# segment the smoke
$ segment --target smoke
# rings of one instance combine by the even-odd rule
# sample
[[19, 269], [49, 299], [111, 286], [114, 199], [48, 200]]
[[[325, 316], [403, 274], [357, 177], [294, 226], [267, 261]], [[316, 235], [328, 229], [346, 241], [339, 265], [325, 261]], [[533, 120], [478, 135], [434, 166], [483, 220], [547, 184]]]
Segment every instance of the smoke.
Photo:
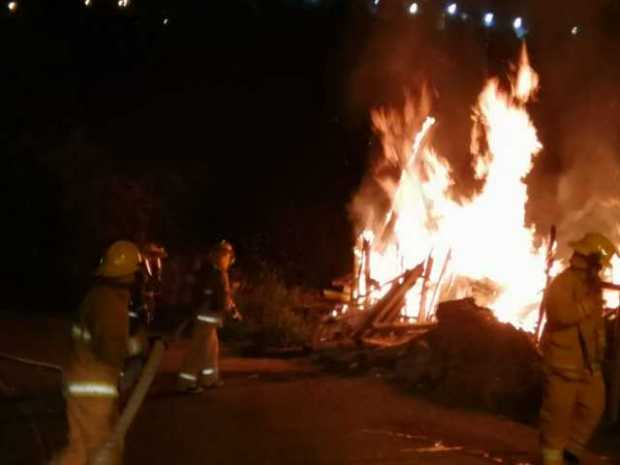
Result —
[[[525, 221], [536, 231], [538, 240], [546, 237], [552, 224], [557, 226], [560, 255], [567, 255], [566, 243], [589, 231], [597, 231], [608, 235], [616, 244], [620, 244], [620, 138], [620, 62], [616, 59], [620, 54], [619, 40], [615, 25], [620, 13], [611, 1], [597, 0], [586, 9], [561, 2], [531, 2], [531, 28], [534, 32], [528, 42], [533, 67], [541, 76], [541, 90], [537, 103], [530, 107], [544, 149], [535, 160], [533, 169], [526, 180], [529, 198]], [[437, 25], [413, 28], [404, 22], [394, 20], [371, 28], [350, 81], [350, 110], [356, 116], [373, 108], [403, 109], [406, 94], [414, 94], [420, 103], [418, 91], [426, 85], [428, 101], [418, 108], [417, 116], [422, 119], [429, 108], [439, 121], [433, 132], [433, 144], [439, 154], [449, 162], [454, 181], [453, 194], [457, 197], [468, 198], [480, 188], [473, 174], [470, 149], [471, 110], [488, 74], [506, 75], [508, 63], [517, 61], [517, 41], [496, 37], [497, 43], [485, 44], [468, 31], [437, 30]], [[383, 148], [376, 143], [371, 149], [371, 167], [350, 206], [351, 219], [358, 228], [375, 227], [377, 221], [383, 221], [390, 204], [391, 182], [397, 183], [399, 164], [376, 156]], [[571, 33], [573, 25], [580, 27], [577, 36]], [[556, 8], [562, 8], [563, 14], [558, 16]]]
[[408, 95], [403, 109], [379, 108], [371, 111], [371, 119], [375, 133], [380, 137], [380, 156], [376, 156], [362, 183], [361, 189], [354, 197], [349, 208], [350, 212], [354, 219], [358, 229], [355, 233], [359, 234], [361, 229], [369, 228], [374, 231], [384, 231], [390, 227], [384, 223], [393, 204], [399, 185], [401, 174], [409, 161], [415, 133], [419, 130], [430, 111], [430, 97], [424, 85], [417, 97]]
[[[382, 131], [373, 128], [377, 137], [370, 141], [369, 166], [360, 188], [349, 205], [349, 211], [356, 235], [366, 227], [376, 231], [388, 226], [382, 225], [389, 210], [402, 168], [402, 163], [411, 147], [414, 133], [420, 129], [422, 121], [431, 113], [439, 122], [432, 130], [433, 145], [441, 156], [449, 162], [454, 176], [460, 182], [454, 186], [454, 197], [468, 197], [481, 186], [474, 178], [470, 150], [471, 111], [484, 81], [485, 65], [484, 50], [472, 30], [464, 28], [440, 29], [437, 24], [419, 21], [414, 23], [406, 16], [396, 15], [389, 21], [380, 21], [369, 27], [364, 45], [355, 44], [356, 64], [349, 80], [349, 118], [353, 120], [368, 119], [370, 114], [386, 113], [391, 124]], [[385, 146], [400, 147], [396, 154], [386, 153]], [[390, 143], [396, 141], [407, 142], [403, 145]], [[376, 124], [377, 119], [370, 116], [371, 123]]]
[[537, 122], [545, 148], [527, 180], [529, 197], [527, 220], [536, 230], [540, 238], [544, 237], [553, 223], [558, 227], [559, 255], [565, 258], [569, 252], [565, 243], [593, 230], [609, 236], [616, 244], [620, 244], [619, 216], [620, 212], [620, 114], [620, 97], [617, 83], [620, 76], [618, 37], [606, 28], [606, 21], [619, 16], [610, 10], [608, 2], [597, 2], [596, 8], [589, 8], [579, 16], [576, 11], [572, 16], [580, 19], [578, 35], [572, 36], [569, 31], [554, 29], [554, 40], [547, 35], [536, 43], [533, 53], [541, 79], [542, 90], [536, 112]]
[[566, 125], [561, 132], [566, 139], [559, 153], [561, 164], [561, 171], [539, 174], [537, 180], [530, 183], [530, 201], [528, 205], [528, 215], [541, 235], [553, 224], [557, 225], [560, 249], [559, 256], [566, 257], [569, 252], [566, 247], [567, 242], [578, 238], [587, 232], [600, 232], [607, 235], [615, 244], [620, 244], [620, 169], [620, 160], [617, 146], [612, 141], [618, 136], [609, 129], [597, 126], [595, 121], [590, 122], [584, 121], [582, 125]]

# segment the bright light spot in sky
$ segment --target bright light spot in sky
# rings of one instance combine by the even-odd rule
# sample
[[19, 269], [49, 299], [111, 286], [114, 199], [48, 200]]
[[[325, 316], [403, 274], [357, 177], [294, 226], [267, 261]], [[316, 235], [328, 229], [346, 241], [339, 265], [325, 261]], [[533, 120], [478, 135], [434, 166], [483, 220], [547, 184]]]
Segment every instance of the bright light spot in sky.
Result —
[[91, 2], [91, 0], [84, 0], [84, 5], [86, 6], [90, 6]]
[[580, 31], [578, 26], [574, 26], [571, 30], [571, 34], [573, 35], [577, 35], [579, 32]]
[[373, 4], [376, 6], [378, 6], [380, 2], [380, 0], [373, 0]]
[[521, 29], [523, 25], [523, 22], [521, 17], [517, 17], [514, 21], [513, 24], [513, 28], [516, 30]]
[[485, 26], [489, 27], [493, 25], [494, 19], [494, 14], [491, 12], [489, 12], [484, 15], [483, 20]]
[[408, 10], [410, 14], [414, 15], [418, 13], [419, 11], [419, 6], [417, 2], [415, 2], [410, 5]]
[[517, 37], [520, 39], [522, 39], [527, 35], [528, 31], [525, 27], [522, 17], [518, 17], [514, 19], [513, 24], [513, 28]]
[[17, 2], [13, 1], [12, 1], [7, 4], [8, 9], [12, 12], [14, 12], [16, 11], [18, 6]]
[[166, 25], [169, 23], [169, 19], [168, 18], [164, 18], [163, 20], [163, 24]]
[[453, 3], [448, 6], [446, 11], [451, 15], [455, 15], [457, 12], [457, 10], [458, 8], [456, 3]]
[[118, 1], [118, 5], [120, 8], [124, 8], [128, 6], [129, 4], [129, 0], [120, 0]]

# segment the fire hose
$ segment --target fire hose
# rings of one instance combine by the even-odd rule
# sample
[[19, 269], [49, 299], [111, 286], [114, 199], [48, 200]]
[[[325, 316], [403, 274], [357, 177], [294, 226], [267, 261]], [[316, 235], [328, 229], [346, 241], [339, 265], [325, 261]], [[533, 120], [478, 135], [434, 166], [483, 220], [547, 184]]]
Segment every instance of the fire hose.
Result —
[[23, 357], [16, 356], [2, 352], [0, 352], [0, 358], [24, 364], [36, 367], [45, 369], [58, 371], [62, 375], [63, 371], [61, 367], [57, 365], [49, 363], [38, 361]]
[[115, 452], [122, 443], [127, 432], [145, 398], [148, 391], [155, 377], [164, 353], [165, 346], [163, 340], [157, 340], [154, 344], [146, 364], [139, 379], [119, 420], [110, 438], [98, 452], [94, 458], [93, 465], [105, 465], [112, 462]]
[[[24, 408], [18, 404], [17, 408], [27, 421], [33, 435], [42, 460], [51, 454], [46, 446], [42, 438], [42, 435], [32, 415]], [[0, 352], [0, 359], [4, 359], [9, 361], [44, 369], [55, 371], [60, 375], [61, 379], [64, 377], [62, 369], [60, 366], [27, 358]], [[11, 395], [15, 392], [13, 388], [5, 384], [0, 379], [0, 392], [4, 395]]]
[[[116, 425], [110, 438], [95, 456], [93, 465], [105, 465], [111, 462], [114, 452], [122, 443], [126, 434], [143, 402], [156, 375], [165, 351], [165, 344], [163, 339], [157, 339], [153, 346], [148, 359], [136, 384], [121, 416]], [[191, 318], [180, 323], [173, 333], [172, 340], [179, 339], [183, 331], [190, 322], [191, 324]]]
[[[116, 457], [116, 452], [122, 444], [129, 428], [133, 422], [143, 402], [156, 375], [165, 351], [165, 345], [163, 339], [158, 339], [153, 345], [147, 361], [124, 409], [107, 442], [96, 452], [92, 465], [106, 465], [115, 461]], [[63, 370], [60, 366], [0, 352], [0, 358], [40, 368], [57, 371], [60, 375], [64, 383], [64, 375]], [[173, 333], [173, 339], [178, 339], [186, 326], [190, 323], [191, 319], [181, 323]]]
[[[164, 342], [160, 339], [155, 342], [149, 356], [148, 360], [121, 416], [114, 428], [113, 432], [110, 438], [98, 452], [94, 457], [93, 465], [105, 465], [112, 462], [114, 456], [114, 452], [122, 443], [127, 432], [144, 400], [157, 372], [164, 353], [165, 347]], [[0, 352], [0, 358], [40, 368], [57, 371], [64, 380], [63, 370], [60, 366]], [[38, 431], [36, 431], [38, 438]]]

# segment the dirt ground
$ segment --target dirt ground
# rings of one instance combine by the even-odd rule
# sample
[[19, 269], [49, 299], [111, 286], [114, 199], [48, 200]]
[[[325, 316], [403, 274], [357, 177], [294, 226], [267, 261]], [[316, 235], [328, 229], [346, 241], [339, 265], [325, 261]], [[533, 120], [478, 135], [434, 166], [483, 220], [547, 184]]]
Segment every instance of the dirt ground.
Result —
[[[176, 343], [169, 346], [158, 377], [126, 440], [126, 464], [247, 464], [415, 464], [420, 465], [504, 463], [518, 465], [535, 464], [537, 433], [533, 427], [483, 413], [442, 407], [416, 397], [376, 375], [344, 377], [323, 373], [307, 359], [282, 360], [272, 359], [248, 359], [225, 356], [222, 363], [225, 386], [193, 396], [174, 393], [174, 373], [178, 368], [185, 344]], [[6, 336], [0, 342], [0, 352], [9, 352], [61, 364], [66, 360], [66, 343], [57, 333], [64, 325], [60, 322], [14, 322], [3, 322]], [[13, 427], [10, 448], [4, 440], [0, 441], [0, 463], [23, 464], [37, 463], [32, 444], [36, 439], [31, 429], [23, 428], [17, 441]], [[17, 378], [5, 364], [0, 364], [1, 381], [17, 383]], [[12, 410], [5, 402], [1, 419], [6, 424], [21, 425], [23, 417], [6, 420]], [[588, 464], [620, 463], [612, 458], [591, 456]], [[40, 429], [51, 428], [62, 430], [58, 422], [38, 422]], [[58, 405], [47, 410], [47, 418], [59, 418]], [[42, 431], [45, 440], [50, 433]], [[28, 378], [23, 372], [18, 378]], [[18, 452], [25, 452], [20, 460]], [[37, 418], [44, 416], [41, 409]]]

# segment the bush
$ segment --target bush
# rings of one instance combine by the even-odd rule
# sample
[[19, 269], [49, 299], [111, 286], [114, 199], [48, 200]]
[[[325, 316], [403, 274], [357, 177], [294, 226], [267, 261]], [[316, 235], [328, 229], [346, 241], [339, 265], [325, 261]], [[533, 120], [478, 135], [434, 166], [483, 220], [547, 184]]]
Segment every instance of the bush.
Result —
[[287, 287], [277, 271], [265, 264], [261, 264], [259, 268], [238, 292], [236, 298], [236, 302], [245, 321], [238, 325], [229, 325], [228, 335], [233, 338], [243, 338], [251, 345], [252, 349], [260, 352], [268, 348], [286, 348], [306, 346], [310, 338], [311, 325], [304, 318], [299, 308], [297, 293]]

